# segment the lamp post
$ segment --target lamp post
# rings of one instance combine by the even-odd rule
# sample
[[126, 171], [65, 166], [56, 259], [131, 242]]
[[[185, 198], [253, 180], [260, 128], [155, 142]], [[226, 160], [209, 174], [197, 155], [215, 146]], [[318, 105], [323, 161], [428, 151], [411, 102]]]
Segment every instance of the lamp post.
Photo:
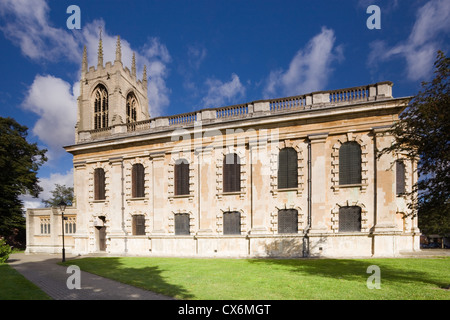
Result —
[[61, 201], [58, 205], [61, 211], [62, 217], [62, 245], [63, 243], [62, 252], [62, 262], [65, 262], [65, 254], [64, 237], [64, 222], [65, 218], [64, 216], [64, 212], [66, 208], [66, 203], [63, 201]]

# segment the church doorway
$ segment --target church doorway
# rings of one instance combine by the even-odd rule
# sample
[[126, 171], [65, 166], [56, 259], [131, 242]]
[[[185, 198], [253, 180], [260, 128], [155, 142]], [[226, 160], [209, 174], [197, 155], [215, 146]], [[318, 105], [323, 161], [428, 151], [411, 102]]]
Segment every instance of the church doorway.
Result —
[[106, 227], [102, 226], [100, 227], [96, 227], [97, 231], [97, 239], [98, 239], [97, 243], [97, 247], [99, 251], [106, 251]]

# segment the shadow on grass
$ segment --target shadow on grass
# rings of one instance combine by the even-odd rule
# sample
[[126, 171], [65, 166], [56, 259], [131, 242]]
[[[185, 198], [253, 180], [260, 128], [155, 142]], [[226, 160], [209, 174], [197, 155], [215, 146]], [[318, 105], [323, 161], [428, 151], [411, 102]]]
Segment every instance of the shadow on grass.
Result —
[[169, 283], [162, 274], [164, 272], [157, 266], [129, 266], [122, 262], [122, 258], [114, 257], [106, 257], [96, 258], [86, 257], [88, 258], [76, 259], [67, 261], [62, 265], [70, 265], [74, 264], [79, 266], [81, 270], [114, 280], [150, 291], [179, 299], [192, 299], [194, 296], [181, 286]]
[[380, 275], [383, 283], [415, 283], [418, 285], [431, 284], [440, 288], [444, 288], [449, 285], [450, 281], [446, 272], [447, 268], [444, 264], [448, 265], [450, 261], [447, 259], [442, 261], [442, 266], [438, 269], [445, 273], [439, 276], [439, 272], [435, 270], [436, 264], [431, 262], [427, 270], [428, 263], [420, 263], [420, 260], [429, 260], [427, 259], [411, 259], [413, 260], [399, 258], [385, 259], [368, 259], [364, 260], [348, 259], [322, 259], [306, 258], [302, 259], [259, 259], [249, 260], [251, 264], [274, 265], [289, 269], [292, 272], [296, 272], [326, 278], [361, 281], [366, 281], [374, 272], [367, 273], [368, 266], [375, 265], [380, 268]]

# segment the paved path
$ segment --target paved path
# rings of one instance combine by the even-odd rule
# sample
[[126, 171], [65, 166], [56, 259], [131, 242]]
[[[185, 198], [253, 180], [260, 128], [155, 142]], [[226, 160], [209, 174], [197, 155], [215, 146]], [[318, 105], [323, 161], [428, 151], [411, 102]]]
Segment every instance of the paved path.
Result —
[[[57, 300], [169, 300], [174, 298], [168, 297], [98, 276], [87, 272], [81, 271], [81, 289], [68, 289], [66, 284], [67, 280], [73, 273], [67, 273], [67, 267], [56, 264], [61, 261], [61, 255], [39, 254], [31, 254], [17, 253], [11, 255], [7, 263], [39, 287], [51, 297]], [[67, 261], [74, 257], [70, 256], [65, 257]]]

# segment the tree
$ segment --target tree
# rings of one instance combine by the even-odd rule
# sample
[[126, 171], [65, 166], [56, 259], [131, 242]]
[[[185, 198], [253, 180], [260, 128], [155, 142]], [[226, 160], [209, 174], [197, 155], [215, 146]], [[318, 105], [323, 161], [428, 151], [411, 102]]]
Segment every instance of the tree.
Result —
[[23, 215], [22, 202], [19, 198], [20, 195], [29, 193], [36, 198], [42, 190], [38, 183], [37, 172], [39, 168], [47, 159], [45, 155], [47, 150], [43, 149], [39, 149], [36, 143], [30, 143], [26, 140], [28, 128], [19, 124], [13, 119], [0, 117], [0, 213], [0, 235], [6, 238], [12, 235], [16, 235], [24, 232], [25, 224], [25, 219]]
[[41, 201], [44, 203], [45, 207], [51, 207], [55, 206], [57, 207], [61, 201], [65, 202], [68, 206], [72, 205], [73, 200], [74, 196], [74, 188], [72, 187], [67, 187], [64, 185], [55, 184], [55, 188], [52, 192], [51, 190], [52, 196], [52, 198], [45, 200]]
[[436, 233], [443, 235], [450, 233], [450, 99], [449, 90], [450, 60], [442, 51], [438, 51], [435, 63], [435, 78], [430, 82], [422, 82], [422, 89], [411, 101], [405, 111], [400, 114], [398, 122], [394, 124], [391, 133], [395, 138], [395, 142], [388, 148], [383, 149], [381, 153], [394, 152], [407, 155], [409, 159], [419, 159], [418, 166], [419, 180], [413, 187], [413, 192], [409, 193], [410, 196], [417, 195], [411, 205], [412, 212], [419, 212], [419, 227], [425, 234]]

